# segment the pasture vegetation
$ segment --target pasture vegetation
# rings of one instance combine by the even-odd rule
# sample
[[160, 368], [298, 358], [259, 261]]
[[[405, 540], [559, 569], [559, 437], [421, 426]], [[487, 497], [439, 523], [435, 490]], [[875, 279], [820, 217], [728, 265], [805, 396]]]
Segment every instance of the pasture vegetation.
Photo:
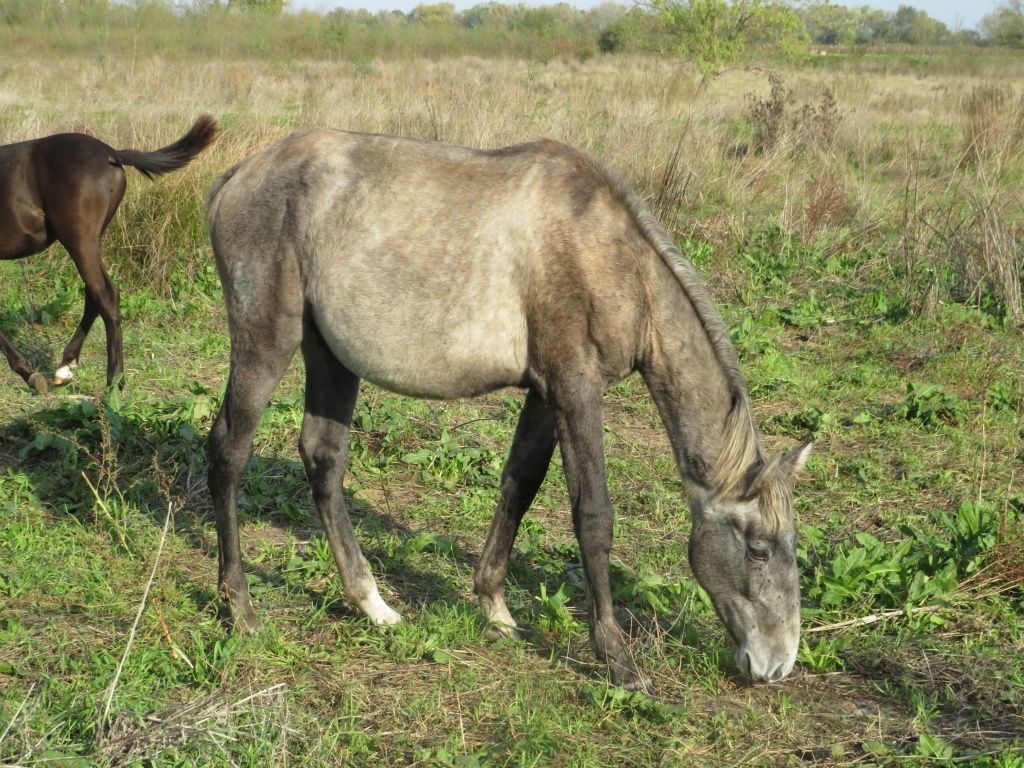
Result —
[[[995, 53], [969, 60], [902, 54], [818, 58], [804, 67], [727, 71], [710, 82], [690, 65], [655, 57], [367, 59], [164, 57], [140, 45], [130, 52], [27, 46], [0, 64], [0, 143], [68, 129], [92, 132], [115, 145], [154, 148], [178, 137], [200, 111], [213, 113], [225, 128], [218, 143], [186, 170], [150, 184], [136, 174], [106, 239], [105, 258], [122, 290], [127, 387], [104, 395], [102, 327], [94, 328], [75, 382], [43, 399], [10, 374], [0, 385], [0, 762], [22, 765], [438, 765], [972, 765], [1024, 767], [1024, 563], [1022, 466], [1024, 353], [1021, 299], [1024, 122], [1018, 57]], [[521, 532], [513, 557], [509, 601], [527, 640], [489, 643], [471, 593], [472, 566], [485, 536], [520, 399], [514, 391], [451, 404], [407, 400], [366, 386], [357, 412], [348, 489], [361, 541], [387, 600], [407, 617], [396, 629], [378, 630], [347, 607], [325, 542], [310, 518], [310, 497], [295, 445], [302, 414], [302, 370], [297, 361], [265, 414], [239, 505], [253, 600], [268, 626], [252, 637], [228, 632], [215, 590], [216, 542], [205, 480], [207, 431], [221, 395], [229, 355], [220, 290], [204, 228], [203, 194], [216, 174], [277, 138], [304, 126], [336, 126], [493, 147], [544, 135], [574, 143], [602, 157], [640, 190], [703, 274], [731, 328], [768, 446], [774, 452], [812, 434], [818, 446], [797, 494], [806, 633], [796, 672], [780, 685], [749, 688], [738, 683], [727, 637], [685, 562], [689, 518], [666, 438], [640, 381], [630, 378], [607, 395], [607, 452], [617, 520], [612, 579], [636, 656], [659, 688], [656, 701], [610, 688], [587, 643], [580, 572], [558, 459]], [[0, 267], [0, 327], [49, 372], [81, 312], [81, 286], [66, 255], [56, 252]]]

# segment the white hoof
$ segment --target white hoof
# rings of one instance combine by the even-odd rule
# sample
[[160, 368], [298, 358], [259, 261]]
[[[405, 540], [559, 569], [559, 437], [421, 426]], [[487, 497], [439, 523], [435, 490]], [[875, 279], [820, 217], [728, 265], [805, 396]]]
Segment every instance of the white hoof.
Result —
[[401, 616], [384, 602], [378, 593], [375, 592], [372, 596], [363, 600], [358, 606], [370, 619], [373, 624], [377, 626], [390, 626], [398, 624], [401, 620]]
[[57, 369], [55, 373], [53, 382], [55, 386], [60, 386], [66, 383], [72, 379], [74, 375], [72, 369], [69, 365], [64, 365]]

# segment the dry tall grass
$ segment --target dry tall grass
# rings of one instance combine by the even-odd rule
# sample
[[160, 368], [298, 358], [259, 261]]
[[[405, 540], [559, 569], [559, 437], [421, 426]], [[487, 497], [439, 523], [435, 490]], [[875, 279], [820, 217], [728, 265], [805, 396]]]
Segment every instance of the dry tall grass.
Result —
[[[174, 269], [207, 257], [201, 198], [215, 174], [294, 129], [319, 126], [394, 133], [477, 146], [498, 146], [546, 135], [578, 145], [601, 157], [647, 195], [676, 233], [727, 247], [753, 229], [775, 224], [808, 237], [869, 236], [900, 265], [952, 265], [963, 281], [986, 286], [1011, 307], [1011, 316], [1019, 322], [1021, 241], [1021, 192], [1020, 89], [1011, 66], [1000, 81], [996, 73], [926, 76], [864, 72], [863, 67], [780, 71], [792, 113], [778, 128], [792, 135], [767, 152], [736, 152], [736, 147], [755, 140], [756, 118], [749, 105], [770, 94], [766, 71], [733, 71], [704, 87], [696, 70], [678, 61], [650, 58], [600, 57], [584, 62], [554, 60], [548, 63], [474, 59], [337, 62], [306, 60], [260, 63], [249, 60], [171, 62], [142, 53], [125, 59], [73, 55], [57, 60], [21, 55], [0, 67], [0, 143], [63, 130], [89, 131], [118, 146], [155, 147], [180, 135], [200, 111], [217, 115], [226, 130], [219, 142], [190, 168], [152, 184], [135, 177], [107, 242], [108, 256], [123, 279], [163, 286]], [[908, 274], [908, 286], [921, 286], [917, 276]]]

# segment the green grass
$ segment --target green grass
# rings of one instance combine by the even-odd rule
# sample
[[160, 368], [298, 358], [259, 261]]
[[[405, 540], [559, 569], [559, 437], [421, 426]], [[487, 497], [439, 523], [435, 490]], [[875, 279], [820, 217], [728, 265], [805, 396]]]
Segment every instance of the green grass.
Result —
[[[611, 490], [617, 513], [612, 583], [637, 659], [659, 687], [656, 701], [613, 689], [589, 649], [583, 611], [583, 584], [558, 460], [524, 525], [510, 566], [509, 607], [525, 629], [525, 641], [488, 642], [471, 591], [473, 565], [482, 545], [519, 405], [514, 391], [456, 404], [414, 401], [365, 386], [358, 409], [347, 488], [360, 540], [385, 595], [407, 621], [380, 631], [347, 606], [327, 546], [310, 517], [309, 494], [295, 445], [302, 414], [301, 365], [293, 365], [264, 416], [239, 504], [250, 591], [267, 628], [244, 638], [227, 631], [215, 591], [216, 539], [205, 481], [205, 438], [222, 391], [228, 352], [218, 285], [209, 271], [170, 272], [167, 295], [129, 286], [123, 290], [127, 388], [102, 398], [102, 328], [88, 342], [78, 379], [44, 399], [7, 374], [0, 419], [0, 761], [29, 765], [561, 765], [968, 765], [1020, 768], [1024, 728], [1024, 606], [1020, 484], [1024, 341], [992, 314], [956, 303], [922, 314], [905, 304], [902, 279], [867, 250], [841, 252], [772, 230], [753, 232], [731, 253], [700, 251], [699, 266], [709, 278], [728, 273], [736, 295], [721, 297], [770, 449], [813, 434], [818, 446], [797, 495], [806, 630], [882, 614], [883, 620], [806, 632], [796, 672], [779, 686], [744, 687], [737, 678], [727, 637], [685, 563], [688, 522], [682, 489], [654, 408], [635, 376], [607, 393], [606, 435]], [[7, 287], [2, 323], [44, 368], [52, 366], [80, 311], [78, 280], [66, 258], [56, 254], [0, 266]], [[153, 567], [168, 509], [173, 511], [168, 537], [107, 717], [104, 706]]]

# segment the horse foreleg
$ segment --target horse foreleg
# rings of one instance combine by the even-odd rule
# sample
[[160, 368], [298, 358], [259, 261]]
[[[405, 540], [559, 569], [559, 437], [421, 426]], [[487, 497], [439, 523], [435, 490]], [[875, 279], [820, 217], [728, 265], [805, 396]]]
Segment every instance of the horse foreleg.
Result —
[[587, 585], [587, 596], [591, 643], [596, 657], [607, 663], [613, 683], [630, 690], [649, 690], [650, 684], [632, 659], [624, 636], [614, 616], [609, 573], [609, 559], [613, 534], [613, 513], [607, 485], [603, 445], [602, 390], [598, 382], [590, 380], [575, 380], [554, 388], [556, 430], [561, 450], [571, 503], [574, 528], [580, 548]]

